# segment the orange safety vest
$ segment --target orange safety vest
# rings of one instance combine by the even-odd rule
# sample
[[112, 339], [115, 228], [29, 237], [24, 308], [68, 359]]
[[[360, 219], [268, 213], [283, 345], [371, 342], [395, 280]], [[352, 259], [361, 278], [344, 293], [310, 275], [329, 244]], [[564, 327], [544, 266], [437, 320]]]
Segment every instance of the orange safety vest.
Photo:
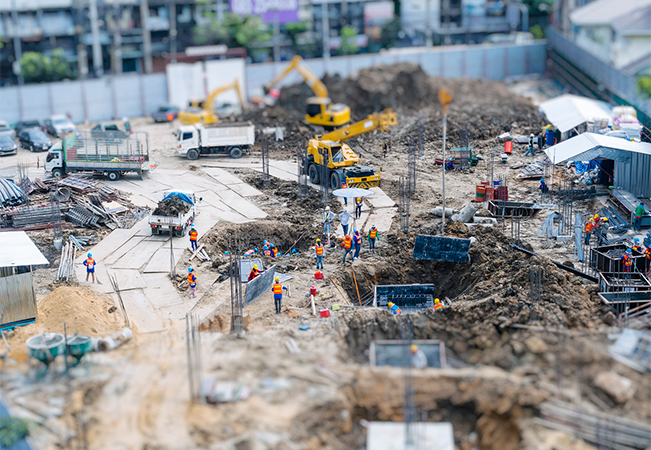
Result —
[[632, 264], [632, 260], [628, 255], [624, 255], [623, 258], [623, 259], [625, 266], [630, 267]]
[[273, 286], [273, 293], [276, 294], [282, 294], [282, 288], [283, 288], [282, 284], [278, 283], [274, 283]]
[[168, 113], [167, 118], [169, 122], [172, 122], [174, 119], [174, 117], [172, 113]]
[[589, 223], [586, 223], [585, 230], [586, 233], [590, 233], [592, 230], [593, 226], [591, 222], [587, 222]]
[[194, 274], [193, 273], [189, 273], [188, 276], [188, 283], [191, 287], [195, 285], [195, 282], [196, 278]]
[[275, 247], [271, 249], [272, 252], [274, 257], [276, 257], [278, 253], [278, 249]]
[[321, 244], [317, 245], [316, 246], [316, 255], [318, 256], [322, 256], [323, 254], [323, 245]]
[[647, 247], [646, 251], [645, 249], [645, 254], [647, 259], [651, 259], [651, 247]]
[[640, 246], [633, 246], [632, 249], [641, 253], [643, 252], [643, 248]]
[[375, 239], [377, 236], [377, 230], [375, 229], [371, 229], [369, 235], [369, 236], [371, 239]]
[[348, 185], [346, 181], [343, 181], [342, 184], [342, 188], [348, 188]]
[[601, 226], [602, 222], [601, 218], [597, 219], [594, 219], [594, 225], [592, 225], [596, 228], [599, 228]]
[[93, 269], [95, 264], [95, 262], [93, 258], [87, 258], [86, 263], [86, 265], [89, 269]]
[[344, 245], [346, 249], [350, 249], [352, 246], [352, 241], [350, 237], [351, 236], [346, 235], [344, 242]]
[[254, 269], [252, 269], [248, 277], [249, 282], [250, 281], [254, 279], [254, 278], [258, 276], [258, 270]]
[[441, 308], [443, 305], [439, 303], [440, 304], [435, 304], [433, 307], [435, 310]]
[[198, 232], [196, 231], [190, 231], [189, 236], [190, 234], [190, 240], [194, 240], [196, 241], [198, 236]]
[[362, 204], [363, 198], [364, 197], [359, 197], [355, 199], [356, 203], [358, 204]]

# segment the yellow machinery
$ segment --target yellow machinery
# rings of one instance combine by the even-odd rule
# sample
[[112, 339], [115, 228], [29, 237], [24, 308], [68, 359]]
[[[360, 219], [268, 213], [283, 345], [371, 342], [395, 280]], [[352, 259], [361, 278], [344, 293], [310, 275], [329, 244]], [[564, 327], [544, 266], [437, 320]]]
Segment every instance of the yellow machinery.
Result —
[[[237, 79], [232, 83], [230, 83], [214, 90], [210, 95], [207, 100], [203, 102], [201, 109], [197, 108], [190, 109], [185, 111], [181, 111], [178, 115], [180, 122], [187, 125], [201, 122], [205, 124], [215, 123], [219, 120], [214, 108], [214, 100], [221, 94], [232, 89], [236, 91], [241, 106], [244, 107], [244, 102], [240, 86]], [[199, 103], [193, 103], [193, 105], [197, 105]]]
[[[387, 109], [382, 112], [369, 115], [364, 120], [336, 130], [322, 136], [317, 136], [308, 142], [307, 157], [308, 161], [305, 169], [310, 181], [315, 184], [319, 184], [324, 181], [329, 183], [331, 189], [341, 189], [341, 182], [345, 179], [349, 187], [369, 188], [380, 186], [381, 174], [375, 174], [372, 168], [360, 165], [360, 159], [345, 142], [352, 138], [375, 130], [388, 131], [391, 126], [397, 125], [397, 119], [395, 114], [391, 109]], [[327, 157], [327, 165], [324, 164]]]
[[328, 96], [328, 92], [326, 87], [308, 68], [301, 65], [302, 58], [298, 55], [293, 58], [288, 66], [272, 80], [264, 86], [265, 93], [268, 93], [274, 86], [288, 75], [294, 69], [298, 71], [303, 77], [306, 83], [313, 91], [316, 96], [308, 98], [305, 121], [310, 124], [323, 126], [327, 131], [347, 124], [350, 120], [350, 109], [347, 105], [341, 104], [332, 104], [331, 100]]

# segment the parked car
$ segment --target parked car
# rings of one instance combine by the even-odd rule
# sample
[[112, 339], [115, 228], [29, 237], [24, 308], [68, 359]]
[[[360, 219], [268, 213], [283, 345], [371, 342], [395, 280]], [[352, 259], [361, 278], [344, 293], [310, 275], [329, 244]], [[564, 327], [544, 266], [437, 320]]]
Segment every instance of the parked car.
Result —
[[179, 110], [179, 108], [171, 105], [164, 105], [160, 107], [157, 111], [152, 114], [153, 121], [157, 123], [161, 123], [170, 122], [177, 118]]
[[36, 128], [28, 128], [19, 133], [18, 136], [21, 147], [28, 149], [31, 151], [46, 151], [50, 149], [53, 144], [43, 130]]
[[15, 136], [15, 131], [10, 127], [8, 122], [3, 120], [0, 120], [0, 135], [9, 135], [12, 140]]
[[40, 121], [36, 120], [28, 120], [24, 121], [20, 121], [14, 126], [16, 135], [20, 135], [21, 132], [26, 129], [32, 128], [36, 128], [43, 129], [43, 127]]
[[101, 122], [91, 129], [91, 135], [93, 138], [124, 139], [130, 137], [130, 132], [129, 121], [125, 122], [125, 127], [126, 131], [120, 129], [117, 124], [110, 122]]
[[[0, 156], [12, 155], [17, 153], [17, 146], [13, 138], [12, 134], [6, 132], [4, 133], [0, 132]], [[13, 134], [13, 129], [12, 132]]]
[[44, 121], [44, 124], [47, 132], [56, 137], [61, 137], [70, 133], [78, 131], [76, 127], [69, 118], [65, 115], [61, 114], [62, 115], [54, 115]]

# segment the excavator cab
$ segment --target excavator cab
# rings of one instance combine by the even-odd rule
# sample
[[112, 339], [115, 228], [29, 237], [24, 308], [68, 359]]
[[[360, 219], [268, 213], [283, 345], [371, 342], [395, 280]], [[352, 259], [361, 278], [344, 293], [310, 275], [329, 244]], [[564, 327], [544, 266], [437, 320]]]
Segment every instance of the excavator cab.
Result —
[[307, 104], [305, 120], [308, 123], [321, 126], [325, 129], [329, 131], [344, 125], [350, 121], [350, 109], [347, 105], [341, 104], [332, 104], [331, 99], [327, 97], [312, 97], [307, 99]]

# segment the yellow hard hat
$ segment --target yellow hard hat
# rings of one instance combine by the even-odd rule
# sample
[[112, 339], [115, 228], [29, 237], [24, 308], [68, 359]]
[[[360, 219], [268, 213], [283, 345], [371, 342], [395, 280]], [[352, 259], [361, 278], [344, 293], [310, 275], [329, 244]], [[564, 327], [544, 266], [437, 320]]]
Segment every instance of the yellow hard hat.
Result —
[[607, 222], [608, 220], [608, 218], [603, 218], [602, 221]]
[[318, 237], [316, 240], [316, 242], [320, 242], [321, 241]]
[[253, 265], [253, 269], [256, 269], [257, 271], [258, 267], [257, 265]]
[[390, 302], [388, 304], [389, 308], [390, 307], [394, 305], [394, 303]]
[[440, 301], [437, 297], [434, 301], [435, 304], [439, 304], [440, 302]]
[[416, 352], [418, 349], [417, 345], [413, 344], [411, 346], [411, 350], [412, 352]]
[[279, 281], [279, 277], [275, 277], [275, 281]]
[[594, 218], [599, 218], [599, 215], [597, 214], [595, 214]]

